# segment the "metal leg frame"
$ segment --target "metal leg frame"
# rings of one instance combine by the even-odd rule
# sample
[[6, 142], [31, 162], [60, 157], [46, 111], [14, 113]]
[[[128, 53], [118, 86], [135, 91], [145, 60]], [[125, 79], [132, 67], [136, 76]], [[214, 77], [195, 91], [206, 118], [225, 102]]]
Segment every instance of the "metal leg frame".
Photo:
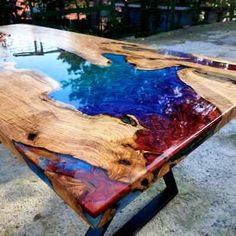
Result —
[[[134, 216], [121, 228], [114, 234], [116, 236], [133, 235], [139, 230], [147, 223], [165, 206], [177, 195], [178, 191], [177, 187], [172, 171], [169, 171], [163, 178], [167, 187], [161, 192], [150, 202], [140, 211]], [[89, 228], [85, 236], [100, 236], [104, 235], [112, 220], [111, 221], [104, 225], [103, 227], [99, 228]]]

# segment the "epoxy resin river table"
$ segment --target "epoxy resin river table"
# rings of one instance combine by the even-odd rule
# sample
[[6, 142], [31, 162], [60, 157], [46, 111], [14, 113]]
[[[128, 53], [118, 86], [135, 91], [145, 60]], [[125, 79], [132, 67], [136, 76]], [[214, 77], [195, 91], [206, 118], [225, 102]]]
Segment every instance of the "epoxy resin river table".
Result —
[[26, 25], [1, 26], [0, 31], [6, 35], [1, 38], [0, 55], [0, 140], [17, 156], [21, 159], [63, 199], [71, 207], [92, 226], [86, 235], [102, 235], [105, 231], [114, 215], [158, 178], [164, 177], [167, 188], [154, 199], [122, 228], [116, 234], [130, 235], [155, 215], [178, 192], [171, 169], [190, 152], [235, 116], [236, 90], [236, 64], [209, 58], [163, 50], [155, 50], [144, 46], [46, 28]]

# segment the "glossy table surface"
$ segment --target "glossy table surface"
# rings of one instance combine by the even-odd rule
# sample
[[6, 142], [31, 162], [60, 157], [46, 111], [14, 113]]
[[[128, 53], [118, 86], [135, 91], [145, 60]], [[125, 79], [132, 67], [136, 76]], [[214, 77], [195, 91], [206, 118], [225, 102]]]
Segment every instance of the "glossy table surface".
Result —
[[236, 92], [236, 63], [195, 55], [164, 50], [156, 50], [145, 46], [30, 25], [11, 25], [0, 27], [0, 32], [6, 34], [1, 38], [3, 42], [0, 50], [0, 139], [18, 157], [22, 160], [60, 196], [69, 205], [84, 219], [93, 226], [102, 226], [113, 216], [115, 212], [123, 207], [156, 180], [164, 175], [190, 152], [235, 116]]

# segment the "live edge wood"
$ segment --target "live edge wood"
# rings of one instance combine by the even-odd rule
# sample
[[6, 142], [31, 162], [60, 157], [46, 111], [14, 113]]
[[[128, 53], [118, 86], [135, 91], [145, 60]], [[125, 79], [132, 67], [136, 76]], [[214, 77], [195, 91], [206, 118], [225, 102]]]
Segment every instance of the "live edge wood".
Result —
[[[135, 122], [135, 126], [123, 122], [119, 118], [106, 115], [89, 116], [66, 104], [51, 100], [47, 94], [60, 88], [60, 85], [54, 80], [39, 72], [14, 68], [14, 63], [2, 63], [3, 68], [0, 72], [0, 139], [15, 155], [21, 159], [23, 154], [20, 149], [15, 147], [17, 142], [32, 148], [24, 152], [33, 163], [37, 164], [39, 160], [34, 148], [42, 149], [49, 160], [56, 158], [53, 153], [69, 155], [107, 171], [108, 177], [113, 181], [118, 181], [124, 184], [123, 196], [133, 189], [142, 190], [149, 186], [153, 181], [161, 177], [183, 158], [176, 160], [168, 160], [171, 155], [159, 156], [148, 168], [145, 156], [148, 150], [140, 149], [136, 141], [138, 132], [147, 130], [136, 117], [131, 116]], [[108, 66], [111, 62], [102, 54], [109, 53], [124, 55], [129, 63], [134, 64], [138, 69], [155, 70], [176, 66], [184, 66], [178, 73], [179, 78], [188, 85], [200, 96], [215, 106], [221, 113], [220, 120], [214, 128], [215, 132], [236, 115], [235, 105], [236, 101], [236, 64], [232, 62], [221, 61], [220, 59], [204, 58], [208, 60], [229, 65], [231, 68], [225, 67], [224, 69], [201, 64], [175, 55], [167, 55], [145, 46], [52, 29], [42, 27], [26, 25], [1, 26], [0, 31], [11, 35], [12, 40], [20, 43], [35, 40], [44, 41], [55, 46], [76, 54], [94, 64]], [[57, 174], [50, 171], [45, 171], [45, 175], [51, 180], [54, 190], [79, 214], [87, 221], [89, 220], [84, 216], [83, 210], [76, 200], [75, 195], [79, 197], [85, 193], [88, 187], [84, 182]], [[99, 225], [105, 224], [114, 214], [113, 206], [108, 205], [107, 209], [103, 209], [104, 214]], [[0, 56], [4, 57], [4, 50], [0, 47]], [[159, 169], [159, 173], [156, 177], [152, 171]], [[143, 184], [143, 179], [147, 180], [147, 185]], [[190, 141], [186, 140], [186, 145]]]

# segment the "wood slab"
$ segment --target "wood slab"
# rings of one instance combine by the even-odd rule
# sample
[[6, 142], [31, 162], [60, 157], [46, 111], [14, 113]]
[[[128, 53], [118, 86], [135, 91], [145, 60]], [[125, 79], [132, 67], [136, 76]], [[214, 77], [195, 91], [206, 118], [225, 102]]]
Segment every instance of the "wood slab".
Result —
[[190, 152], [236, 116], [236, 63], [211, 58], [164, 50], [155, 50], [146, 46], [31, 25], [18, 25], [0, 26], [1, 36], [5, 43], [0, 47], [0, 139], [18, 158], [24, 162], [41, 178], [69, 205], [85, 220], [93, 226], [103, 225], [112, 217], [124, 198], [134, 190], [142, 191], [164, 175]]

